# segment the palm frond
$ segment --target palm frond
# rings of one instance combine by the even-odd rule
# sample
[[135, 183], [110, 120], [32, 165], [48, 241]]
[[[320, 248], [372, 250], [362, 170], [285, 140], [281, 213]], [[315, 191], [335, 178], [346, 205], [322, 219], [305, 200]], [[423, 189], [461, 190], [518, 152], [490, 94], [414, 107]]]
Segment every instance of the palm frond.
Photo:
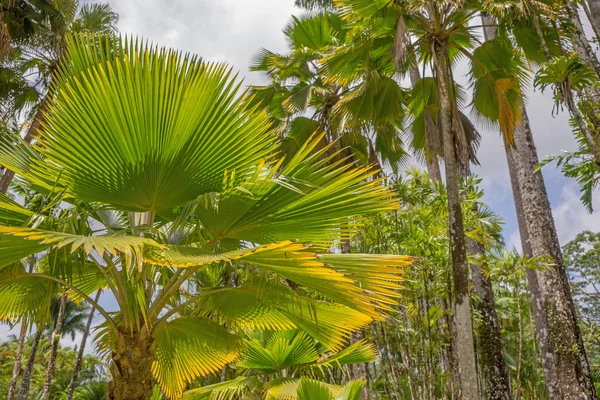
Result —
[[34, 214], [33, 212], [27, 209], [16, 202], [7, 196], [0, 193], [0, 225], [22, 225], [26, 223]]
[[241, 376], [235, 379], [227, 381], [205, 386], [199, 388], [186, 391], [182, 396], [182, 400], [233, 400], [237, 398], [242, 398], [246, 393], [257, 385], [257, 381], [256, 377], [251, 377]]
[[254, 243], [265, 243], [293, 239], [312, 242], [329, 248], [333, 241], [349, 237], [357, 228], [360, 217], [349, 220], [349, 216], [388, 210], [399, 207], [392, 194], [374, 175], [379, 171], [368, 168], [354, 168], [351, 164], [334, 161], [342, 156], [338, 152], [328, 156], [329, 146], [316, 151], [321, 139], [320, 134], [310, 140], [282, 167], [283, 160], [268, 169], [261, 164], [249, 179], [230, 192], [217, 198], [205, 196], [194, 204], [193, 209], [203, 228], [215, 239], [227, 238], [243, 240]]
[[4, 241], [9, 247], [12, 243], [15, 252], [19, 251], [19, 254], [24, 254], [26, 249], [29, 251], [35, 249], [35, 251], [29, 253], [21, 256], [21, 258], [50, 247], [62, 248], [70, 245], [70, 252], [72, 253], [79, 249], [83, 249], [87, 255], [93, 250], [101, 254], [107, 253], [115, 255], [119, 252], [128, 255], [134, 255], [139, 262], [143, 259], [142, 254], [145, 247], [151, 247], [164, 248], [164, 246], [149, 238], [134, 236], [117, 234], [113, 234], [94, 236], [86, 236], [22, 227], [18, 227], [0, 226], [0, 246]]
[[183, 317], [162, 324], [157, 327], [153, 335], [156, 340], [156, 357], [152, 365], [152, 371], [163, 391], [169, 398], [175, 398], [183, 392], [187, 383], [191, 382], [200, 376], [205, 376], [221, 370], [222, 367], [235, 360], [239, 353], [241, 344], [238, 338], [232, 335], [222, 327], [202, 317]]
[[44, 157], [62, 170], [64, 183], [77, 198], [112, 205], [124, 210], [165, 212], [203, 194], [222, 190], [224, 173], [246, 170], [272, 154], [275, 137], [269, 132], [266, 113], [255, 113], [237, 93], [239, 85], [226, 65], [203, 63], [196, 57], [158, 48], [133, 38], [113, 40], [105, 36], [83, 35], [67, 39], [69, 63], [63, 64], [55, 84], [55, 94], [40, 140]]
[[246, 342], [244, 354], [237, 365], [243, 368], [260, 371], [267, 373], [280, 372], [287, 368], [293, 368], [316, 361], [320, 357], [316, 349], [314, 339], [310, 338], [306, 333], [302, 332], [294, 333], [291, 338], [289, 333], [284, 331], [279, 331], [272, 335], [265, 346], [257, 340], [250, 340]]
[[314, 368], [328, 368], [339, 367], [343, 365], [367, 363], [375, 361], [377, 357], [377, 349], [371, 344], [363, 340], [360, 340], [345, 348], [339, 352], [331, 354], [324, 359], [320, 360], [314, 366]]

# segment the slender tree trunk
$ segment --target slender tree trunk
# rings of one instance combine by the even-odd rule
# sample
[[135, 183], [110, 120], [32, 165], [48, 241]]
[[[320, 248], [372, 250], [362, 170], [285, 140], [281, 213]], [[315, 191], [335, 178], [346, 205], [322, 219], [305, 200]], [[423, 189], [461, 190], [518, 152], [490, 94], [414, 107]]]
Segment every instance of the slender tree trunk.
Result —
[[[45, 120], [45, 114], [48, 110], [48, 103], [46, 99], [43, 99], [39, 109], [38, 109], [30, 126], [28, 129], [26, 134], [23, 139], [28, 143], [31, 143], [41, 125]], [[6, 168], [3, 175], [0, 179], [0, 193], [6, 194], [11, 183], [14, 177], [14, 172], [7, 169]]]
[[[493, 290], [491, 282], [478, 265], [471, 264], [471, 269], [473, 284], [473, 289], [478, 298], [474, 305], [481, 315], [482, 320], [479, 327], [478, 336], [482, 374], [485, 385], [486, 398], [490, 400], [507, 400], [511, 398], [510, 379], [505, 362], [500, 327], [496, 310]], [[484, 248], [480, 243], [467, 238], [469, 253], [473, 255], [483, 254]]]
[[548, 327], [548, 339], [554, 354], [558, 383], [563, 399], [596, 399], [596, 396], [576, 316], [551, 210], [542, 176], [539, 172], [535, 173], [538, 162], [537, 154], [526, 113], [523, 113], [523, 122], [515, 131], [515, 141], [518, 156], [516, 166], [526, 224], [533, 257], [549, 257], [554, 265], [549, 265], [549, 271], [538, 272], [538, 282]]
[[43, 387], [42, 398], [43, 400], [47, 400], [49, 398], [51, 385], [54, 374], [57, 353], [62, 331], [64, 315], [67, 299], [66, 291], [61, 297], [58, 315], [51, 345], [51, 350], [46, 372], [46, 379]]
[[[473, 290], [478, 299], [473, 306], [479, 311], [482, 320], [478, 330], [479, 353], [483, 379], [485, 386], [486, 399], [493, 400], [511, 400], [510, 376], [505, 361], [500, 326], [498, 319], [492, 283], [477, 264], [470, 264], [473, 286]], [[484, 246], [471, 238], [467, 238], [467, 249], [470, 256], [483, 255], [485, 251]], [[464, 167], [462, 179], [464, 180], [471, 175], [469, 160], [463, 160]], [[478, 211], [476, 205], [474, 211]]]
[[150, 400], [153, 389], [153, 378], [151, 367], [155, 357], [156, 345], [154, 340], [150, 335], [142, 333], [130, 335], [128, 331], [119, 333], [116, 339], [116, 345], [111, 356], [112, 360], [110, 368], [111, 375], [113, 380], [108, 384], [107, 395], [107, 400]]
[[600, 40], [600, 0], [588, 0], [581, 3], [583, 7], [587, 17], [591, 24], [594, 31], [595, 37], [596, 35], [596, 40]]
[[[549, 400], [560, 400], [561, 398], [553, 351], [550, 344], [549, 339], [547, 320], [543, 307], [538, 280], [537, 271], [531, 269], [527, 269], [526, 274], [528, 286], [532, 299], [532, 308], [536, 333], [546, 388]], [[518, 226], [523, 255], [529, 259], [533, 257], [525, 218], [522, 198], [517, 173], [516, 157], [519, 157], [514, 148], [506, 147], [506, 152], [507, 160], [517, 217]]]
[[[74, 392], [78, 377], [81, 367], [85, 348], [87, 339], [90, 332], [91, 326], [93, 319], [95, 311], [95, 307], [91, 307], [88, 318], [79, 349], [75, 365], [73, 369], [72, 377], [67, 391], [67, 400], [72, 400]], [[98, 290], [94, 300], [97, 304], [101, 294], [101, 290]]]
[[564, 3], [566, 12], [572, 23], [574, 29], [571, 36], [574, 49], [581, 58], [595, 71], [600, 79], [600, 63], [595, 52], [594, 52], [586, 35], [576, 6], [570, 0], [566, 0]]
[[12, 400], [15, 398], [17, 383], [19, 375], [21, 368], [23, 349], [27, 332], [27, 325], [25, 319], [21, 322], [21, 326], [18, 343], [17, 350], [15, 356], [15, 360], [9, 387], [7, 400]]
[[33, 340], [32, 346], [24, 372], [21, 384], [17, 394], [17, 399], [26, 399], [29, 392], [30, 385], [34, 366], [38, 348], [42, 337], [43, 332], [44, 328], [38, 326]]
[[571, 114], [573, 118], [576, 122], [587, 143], [590, 150], [594, 158], [595, 163], [600, 167], [600, 147], [594, 134], [590, 130], [588, 126], [587, 122], [579, 109], [572, 96], [572, 93], [567, 93], [567, 105]]
[[[544, 377], [549, 400], [557, 400], [561, 399], [553, 351], [549, 341], [549, 331], [546, 316], [543, 307], [536, 270], [527, 269], [526, 273], [529, 291], [532, 297], [534, 318]], [[514, 147], [505, 147], [510, 179], [517, 217], [518, 227], [524, 256], [528, 258], [533, 257], [525, 215], [518, 174], [517, 160], [522, 157], [537, 158], [537, 154], [527, 154], [527, 150], [531, 151], [531, 148], [522, 148], [520, 155]], [[495, 38], [497, 34], [496, 21], [487, 15], [483, 15], [484, 33], [486, 41]], [[535, 16], [536, 31], [541, 32]], [[526, 111], [524, 107], [521, 112], [526, 119]], [[549, 54], [547, 47], [543, 46], [545, 52]], [[545, 40], [542, 34], [541, 41]]]
[[453, 110], [450, 93], [450, 82], [445, 54], [441, 44], [436, 44], [434, 51], [435, 56], [434, 63], [437, 81], [438, 96], [440, 108], [439, 124], [441, 124], [448, 203], [449, 231], [453, 277], [454, 313], [454, 323], [456, 328], [457, 340], [456, 356], [458, 360], [461, 387], [460, 390], [462, 399], [469, 400], [479, 398], [472, 326], [469, 287], [469, 276], [465, 235], [461, 208], [453, 129]]

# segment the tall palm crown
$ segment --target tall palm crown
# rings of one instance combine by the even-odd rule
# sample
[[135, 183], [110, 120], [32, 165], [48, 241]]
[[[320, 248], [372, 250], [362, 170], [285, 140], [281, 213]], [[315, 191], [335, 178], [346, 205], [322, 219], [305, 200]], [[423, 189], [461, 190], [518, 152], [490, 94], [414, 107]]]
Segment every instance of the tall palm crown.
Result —
[[[283, 162], [277, 137], [269, 128], [268, 117], [238, 94], [239, 84], [225, 65], [203, 63], [199, 58], [153, 47], [137, 39], [114, 40], [108, 36], [77, 36], [67, 41], [67, 56], [56, 76], [47, 120], [36, 147], [4, 137], [0, 146], [0, 163], [46, 196], [47, 207], [64, 202], [72, 204], [59, 218], [37, 215], [8, 200], [3, 203], [0, 250], [3, 269], [32, 253], [47, 251], [47, 268], [28, 275], [20, 266], [0, 283], [0, 296], [11, 301], [2, 303], [1, 316], [9, 319], [43, 302], [46, 284], [61, 285], [75, 299], [86, 298], [105, 319], [99, 344], [101, 350], [112, 359], [111, 398], [150, 398], [153, 376], [168, 397], [176, 397], [195, 377], [215, 372], [236, 358], [242, 346], [236, 331], [299, 327], [330, 349], [339, 349], [352, 331], [384, 316], [397, 293], [402, 266], [410, 263], [410, 257], [327, 253], [328, 248], [352, 234], [361, 219], [350, 215], [394, 209], [397, 202], [370, 168], [357, 169], [339, 162], [339, 152], [329, 150], [334, 144], [315, 150], [322, 137], [318, 135]], [[231, 262], [238, 263], [247, 273], [239, 287], [203, 287], [183, 284], [196, 272]], [[87, 296], [103, 286], [116, 297], [120, 311], [110, 314]], [[14, 297], [15, 292], [32, 294]]]
[[403, 148], [401, 130], [406, 112], [406, 92], [392, 77], [394, 70], [381, 61], [381, 56], [372, 56], [367, 64], [354, 62], [346, 67], [352, 69], [356, 79], [349, 81], [333, 80], [323, 69], [325, 61], [336, 49], [347, 44], [349, 26], [335, 12], [317, 12], [294, 17], [284, 30], [289, 43], [289, 51], [284, 54], [276, 54], [264, 49], [258, 55], [253, 70], [266, 72], [270, 85], [254, 87], [252, 93], [255, 100], [269, 111], [277, 128], [282, 132], [288, 142], [301, 143], [316, 130], [325, 130], [327, 142], [339, 142], [340, 146], [346, 148], [346, 154], [361, 165], [370, 163], [387, 165], [396, 172], [407, 155]]

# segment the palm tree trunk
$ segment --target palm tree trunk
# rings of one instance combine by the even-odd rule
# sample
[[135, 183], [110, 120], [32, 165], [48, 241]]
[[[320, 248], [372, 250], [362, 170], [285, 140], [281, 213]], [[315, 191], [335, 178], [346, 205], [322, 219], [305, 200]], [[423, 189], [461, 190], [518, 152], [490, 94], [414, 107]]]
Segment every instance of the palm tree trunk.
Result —
[[559, 387], [563, 399], [596, 399], [596, 396], [585, 351], [576, 318], [576, 314], [564, 265], [552, 214], [541, 172], [535, 172], [538, 162], [537, 154], [526, 113], [523, 113], [523, 122], [514, 132], [517, 153], [516, 168], [524, 212], [533, 257], [549, 257], [553, 263], [548, 270], [537, 272], [541, 299], [545, 312], [548, 330], [548, 341], [553, 350]]
[[[72, 400], [74, 392], [78, 377], [80, 371], [87, 339], [90, 332], [91, 326], [93, 319], [95, 311], [95, 307], [92, 307], [89, 315], [80, 345], [75, 365], [73, 369], [72, 377], [67, 391], [67, 400]], [[98, 303], [101, 294], [101, 290], [98, 290], [94, 299], [95, 303]]]
[[49, 399], [51, 384], [54, 374], [57, 353], [62, 331], [62, 327], [67, 299], [67, 293], [65, 292], [61, 297], [58, 315], [51, 345], [51, 350], [46, 372], [46, 379], [43, 387], [42, 398], [44, 400]]
[[153, 378], [151, 366], [155, 356], [155, 352], [156, 344], [152, 337], [146, 334], [139, 333], [132, 335], [127, 332], [121, 332], [117, 337], [115, 341], [115, 347], [112, 354], [112, 361], [110, 369], [111, 375], [113, 380], [108, 384], [107, 395], [107, 400], [148, 400], [151, 398], [153, 389]]
[[465, 235], [461, 208], [453, 129], [453, 110], [450, 93], [450, 81], [445, 54], [441, 44], [436, 44], [434, 51], [434, 64], [437, 81], [437, 86], [440, 109], [439, 123], [441, 124], [448, 203], [449, 231], [453, 277], [454, 313], [454, 322], [457, 336], [456, 347], [456, 355], [458, 359], [461, 398], [466, 400], [479, 399], [471, 314], [469, 287], [469, 276]]
[[[478, 330], [478, 337], [480, 356], [480, 361], [485, 388], [486, 398], [490, 400], [511, 400], [510, 376], [505, 361], [500, 326], [497, 314], [492, 282], [483, 272], [480, 266], [473, 264], [470, 265], [473, 284], [473, 290], [478, 299], [473, 305], [479, 312], [482, 320]], [[483, 255], [485, 250], [482, 244], [470, 238], [466, 238], [468, 254], [472, 256]], [[465, 161], [465, 166], [463, 180], [471, 174], [469, 162]]]
[[595, 163], [600, 167], [600, 147], [594, 134], [590, 130], [588, 126], [587, 122], [579, 109], [572, 96], [573, 96], [572, 92], [567, 94], [567, 105], [570, 112], [573, 118], [577, 124], [586, 141], [591, 152], [594, 158]]
[[15, 397], [18, 378], [21, 370], [22, 357], [23, 349], [27, 332], [27, 325], [25, 319], [21, 322], [21, 326], [18, 343], [11, 379], [7, 397], [7, 400], [13, 400]]
[[[48, 103], [45, 97], [39, 108], [34, 117], [34, 118], [23, 139], [28, 143], [31, 143], [41, 125], [45, 120], [45, 114], [48, 109]], [[0, 193], [6, 194], [11, 183], [14, 177], [14, 172], [6, 169], [3, 175], [0, 179]]]
[[[537, 272], [531, 269], [527, 269], [526, 274], [528, 286], [532, 299], [533, 318], [536, 329], [538, 345], [540, 352], [542, 367], [547, 394], [549, 400], [559, 400], [561, 399], [553, 351], [549, 342], [548, 332], [549, 332], [546, 316], [543, 307], [539, 286]], [[510, 179], [516, 211], [519, 232], [523, 255], [529, 259], [533, 256], [525, 219], [523, 204], [517, 173], [516, 157], [518, 157], [515, 148], [505, 147]], [[523, 108], [522, 113], [526, 112]]]
[[595, 52], [594, 52], [586, 35], [576, 6], [570, 0], [564, 1], [564, 3], [567, 14], [571, 21], [574, 28], [571, 37], [573, 43], [573, 47], [576, 52], [591, 68], [595, 70], [598, 77], [600, 78], [600, 63]]
[[581, 3], [583, 7], [587, 17], [591, 24], [595, 34], [597, 40], [600, 40], [600, 0], [588, 0]]
[[38, 326], [33, 341], [32, 346], [28, 360], [24, 371], [22, 380], [21, 385], [17, 394], [17, 399], [26, 399], [29, 392], [30, 385], [34, 366], [38, 348], [42, 337], [43, 331], [43, 327]]
[[[537, 334], [538, 346], [540, 350], [543, 373], [549, 400], [557, 400], [561, 399], [553, 351], [549, 340], [547, 319], [543, 307], [539, 286], [537, 271], [527, 268], [526, 273], [529, 291], [532, 297], [534, 320]], [[528, 258], [532, 258], [533, 256], [525, 215], [517, 170], [517, 161], [521, 156], [514, 147], [505, 147], [506, 156], [517, 217], [518, 226], [522, 247], [523, 255]], [[487, 41], [495, 38], [497, 34], [496, 20], [483, 14], [484, 36]], [[537, 157], [537, 154], [527, 154], [526, 151], [532, 149], [524, 148], [520, 151], [528, 157]], [[534, 15], [536, 30], [540, 33], [539, 23]], [[522, 107], [521, 114], [527, 119], [526, 109]], [[549, 56], [548, 46], [543, 46], [545, 53]], [[541, 40], [545, 42], [542, 35]]]
[[[490, 279], [486, 276], [478, 265], [471, 264], [471, 270], [474, 292], [478, 298], [474, 305], [481, 315], [481, 322], [478, 332], [478, 338], [482, 372], [485, 388], [486, 398], [490, 400], [511, 400], [511, 393], [509, 373], [505, 362], [500, 327], [496, 310], [493, 288]], [[484, 249], [482, 244], [467, 237], [469, 255], [483, 254]]]

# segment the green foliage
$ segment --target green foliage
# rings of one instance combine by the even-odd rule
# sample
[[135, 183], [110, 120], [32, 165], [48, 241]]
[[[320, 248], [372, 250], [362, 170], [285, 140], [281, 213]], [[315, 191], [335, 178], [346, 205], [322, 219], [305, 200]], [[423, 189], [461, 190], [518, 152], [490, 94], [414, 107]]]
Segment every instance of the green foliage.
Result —
[[589, 362], [596, 375], [600, 369], [600, 349], [598, 342], [600, 331], [600, 303], [597, 295], [600, 288], [600, 276], [597, 266], [600, 259], [600, 234], [589, 231], [585, 231], [580, 233], [563, 247], [565, 262], [567, 266], [571, 285], [579, 319], [579, 324], [585, 344]]
[[[101, 400], [105, 398], [106, 388], [108, 377], [106, 373], [107, 367], [106, 363], [95, 355], [89, 354], [84, 356], [81, 370], [74, 395], [74, 400]], [[71, 377], [78, 351], [68, 347], [61, 347], [58, 352], [57, 361], [58, 368], [50, 392], [50, 400], [57, 400], [64, 399]], [[17, 342], [17, 337], [8, 337], [0, 343], [0, 397], [6, 398], [8, 390], [8, 384], [12, 371]], [[50, 344], [48, 337], [44, 337], [36, 354], [32, 380], [32, 386], [28, 399], [36, 398], [41, 393], [45, 378], [45, 365], [48, 361], [49, 348]], [[24, 369], [30, 354], [33, 337], [25, 342], [22, 368]]]
[[551, 62], [546, 63], [537, 73], [534, 81], [534, 85], [543, 91], [549, 87], [553, 89], [555, 104], [555, 111], [570, 100], [573, 91], [577, 92], [590, 87], [594, 85], [597, 80], [595, 72], [578, 56], [562, 57], [554, 58]]
[[548, 157], [540, 162], [538, 170], [549, 164], [556, 162], [556, 166], [561, 168], [561, 171], [566, 177], [575, 179], [580, 188], [581, 194], [580, 200], [589, 213], [593, 212], [593, 194], [598, 185], [600, 178], [600, 173], [599, 168], [590, 150], [587, 142], [582, 136], [577, 128], [573, 128], [577, 135], [578, 145], [578, 150], [571, 152], [564, 152], [558, 155]]

